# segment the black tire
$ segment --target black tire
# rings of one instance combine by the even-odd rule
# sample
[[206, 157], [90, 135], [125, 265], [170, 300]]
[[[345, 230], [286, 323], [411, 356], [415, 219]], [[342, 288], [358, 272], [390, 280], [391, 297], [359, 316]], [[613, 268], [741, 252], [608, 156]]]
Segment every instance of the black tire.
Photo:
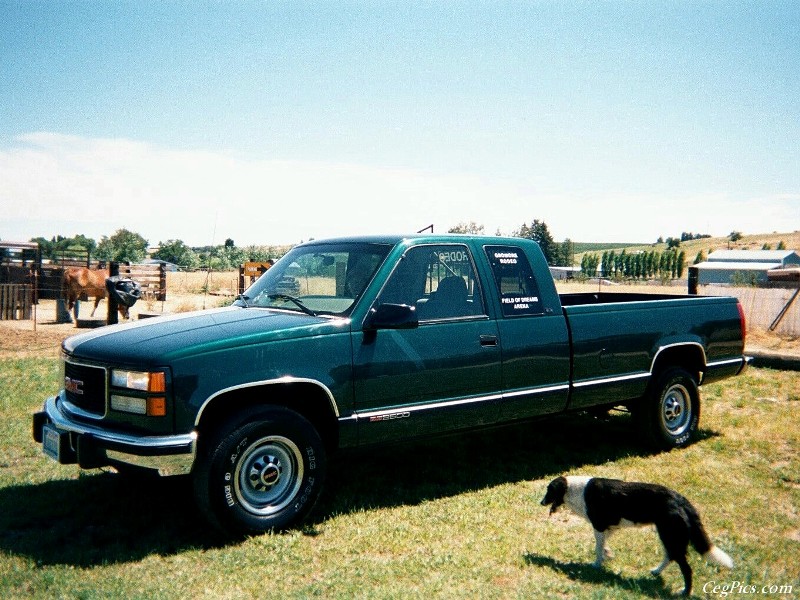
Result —
[[200, 452], [194, 475], [194, 493], [198, 505], [209, 521], [229, 536], [256, 535], [269, 531], [285, 530], [301, 522], [312, 509], [322, 490], [326, 468], [326, 457], [324, 445], [315, 428], [304, 418], [293, 411], [279, 407], [252, 409], [227, 422], [215, 439]]
[[692, 440], [698, 428], [700, 415], [700, 398], [696, 380], [683, 368], [671, 368], [660, 374], [649, 387], [645, 395], [634, 409], [634, 422], [647, 443], [660, 450], [668, 450], [687, 446]]

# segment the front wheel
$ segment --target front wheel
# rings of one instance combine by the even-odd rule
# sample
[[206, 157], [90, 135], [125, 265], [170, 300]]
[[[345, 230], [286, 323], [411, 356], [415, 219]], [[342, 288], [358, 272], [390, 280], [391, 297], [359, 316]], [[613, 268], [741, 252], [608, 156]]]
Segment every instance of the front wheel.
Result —
[[308, 421], [293, 411], [279, 407], [252, 410], [229, 422], [218, 437], [201, 453], [194, 480], [195, 494], [198, 504], [211, 522], [230, 535], [256, 535], [272, 530], [282, 530], [297, 524], [309, 513], [320, 494], [325, 476], [326, 459], [324, 446], [318, 433]]
[[647, 441], [659, 449], [668, 450], [687, 446], [698, 429], [700, 413], [700, 398], [696, 380], [686, 371], [680, 368], [673, 368], [662, 373], [648, 389], [645, 395], [635, 408], [634, 413], [636, 425]]

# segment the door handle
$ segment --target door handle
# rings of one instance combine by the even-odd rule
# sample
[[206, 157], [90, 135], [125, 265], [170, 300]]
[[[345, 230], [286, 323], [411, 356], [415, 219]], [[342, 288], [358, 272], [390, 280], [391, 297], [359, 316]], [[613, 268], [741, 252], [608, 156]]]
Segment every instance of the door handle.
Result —
[[480, 335], [480, 342], [481, 346], [486, 347], [494, 347], [498, 345], [498, 340], [497, 336], [493, 335]]

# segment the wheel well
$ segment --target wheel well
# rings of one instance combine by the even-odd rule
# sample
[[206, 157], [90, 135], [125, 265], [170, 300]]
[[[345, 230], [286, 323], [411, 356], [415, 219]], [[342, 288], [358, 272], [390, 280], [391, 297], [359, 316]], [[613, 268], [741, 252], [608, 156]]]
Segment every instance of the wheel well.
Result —
[[653, 364], [652, 371], [653, 380], [656, 380], [660, 374], [673, 367], [684, 368], [695, 380], [699, 384], [702, 379], [701, 375], [705, 368], [705, 363], [704, 354], [700, 345], [690, 344], [686, 344], [668, 348], [659, 352]]
[[337, 421], [330, 398], [324, 389], [312, 383], [306, 382], [286, 382], [233, 390], [216, 397], [204, 408], [198, 427], [201, 439], [208, 437], [202, 434], [212, 432], [216, 426], [243, 409], [255, 406], [279, 406], [287, 408], [301, 415], [312, 424], [322, 439], [327, 451], [331, 452], [338, 447], [338, 434]]

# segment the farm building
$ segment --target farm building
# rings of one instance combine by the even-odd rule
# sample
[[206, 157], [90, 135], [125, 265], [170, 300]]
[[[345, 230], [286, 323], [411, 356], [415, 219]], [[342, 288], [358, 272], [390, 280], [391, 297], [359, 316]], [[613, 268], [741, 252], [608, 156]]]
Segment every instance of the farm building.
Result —
[[794, 267], [800, 267], [800, 255], [797, 251], [789, 250], [718, 250], [710, 254], [707, 261], [694, 265], [698, 271], [698, 285], [715, 284], [748, 283], [767, 282], [769, 278], [768, 273], [773, 270]]
[[550, 266], [549, 269], [554, 280], [570, 280], [574, 278], [581, 271], [580, 267], [564, 267]]

